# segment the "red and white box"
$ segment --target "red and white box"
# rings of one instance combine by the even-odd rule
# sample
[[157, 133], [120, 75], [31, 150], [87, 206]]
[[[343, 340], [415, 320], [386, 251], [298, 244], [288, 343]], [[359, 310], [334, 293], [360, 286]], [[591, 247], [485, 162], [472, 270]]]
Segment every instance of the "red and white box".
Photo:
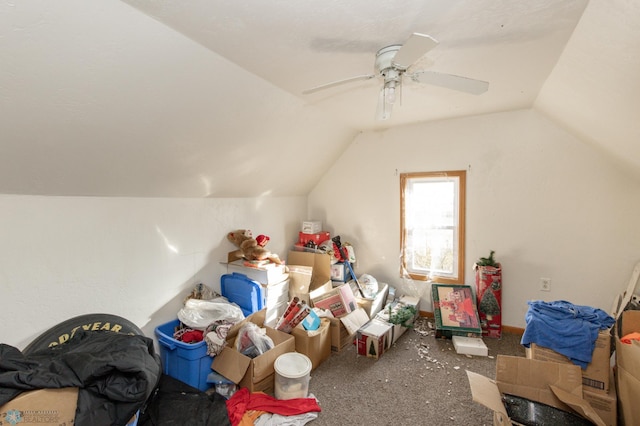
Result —
[[349, 284], [343, 284], [328, 291], [320, 292], [314, 292], [310, 293], [310, 297], [314, 306], [321, 309], [330, 310], [334, 317], [339, 318], [357, 309], [358, 305], [352, 290]]
[[325, 241], [330, 240], [330, 232], [323, 231], [318, 233], [309, 233], [299, 232], [299, 244], [305, 245], [310, 242], [312, 242], [318, 245]]

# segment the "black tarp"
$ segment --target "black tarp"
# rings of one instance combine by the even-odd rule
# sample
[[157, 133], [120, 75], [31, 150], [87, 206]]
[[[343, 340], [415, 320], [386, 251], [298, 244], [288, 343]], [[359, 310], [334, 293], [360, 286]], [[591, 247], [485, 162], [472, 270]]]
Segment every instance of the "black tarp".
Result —
[[26, 354], [9, 345], [0, 344], [0, 405], [5, 404], [24, 391], [48, 388], [79, 387], [79, 391], [75, 422], [75, 426], [102, 426], [125, 425], [138, 410], [143, 406], [157, 386], [161, 375], [160, 359], [156, 353], [151, 339], [144, 336], [95, 331], [78, 330], [65, 344], [43, 349]]
[[143, 410], [138, 421], [138, 426], [175, 426], [179, 425], [200, 426], [230, 426], [225, 400], [222, 396], [214, 392], [212, 393], [203, 392], [167, 375], [162, 375], [159, 386], [152, 396]]

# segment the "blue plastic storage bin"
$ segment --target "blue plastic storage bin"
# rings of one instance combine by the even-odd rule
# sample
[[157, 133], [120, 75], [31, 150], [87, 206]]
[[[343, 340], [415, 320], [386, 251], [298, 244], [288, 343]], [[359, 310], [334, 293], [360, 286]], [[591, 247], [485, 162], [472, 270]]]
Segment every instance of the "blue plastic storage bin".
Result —
[[246, 275], [234, 272], [230, 274], [221, 275], [221, 292], [223, 296], [227, 298], [229, 302], [236, 303], [241, 309], [246, 317], [264, 308], [264, 290], [261, 284], [256, 281], [249, 279]]
[[207, 382], [207, 376], [212, 371], [211, 368], [213, 357], [207, 355], [207, 346], [205, 341], [191, 344], [182, 342], [173, 338], [175, 328], [181, 323], [178, 319], [162, 325], [156, 328], [155, 332], [159, 343], [162, 366], [164, 374], [168, 375], [202, 391], [205, 391], [213, 385]]

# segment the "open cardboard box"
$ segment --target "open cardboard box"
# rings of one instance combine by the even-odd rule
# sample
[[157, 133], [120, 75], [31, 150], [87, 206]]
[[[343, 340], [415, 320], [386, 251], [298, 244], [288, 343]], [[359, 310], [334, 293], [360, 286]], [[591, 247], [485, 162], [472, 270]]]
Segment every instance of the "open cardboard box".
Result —
[[[592, 355], [592, 361], [588, 364], [586, 369], [582, 370], [583, 384], [586, 388], [606, 394], [609, 390], [610, 382], [610, 371], [611, 341], [610, 330], [604, 330], [599, 333]], [[570, 359], [554, 350], [531, 343], [529, 348], [525, 349], [527, 358], [564, 363], [573, 363]]]
[[214, 357], [211, 368], [225, 377], [242, 387], [247, 387], [251, 393], [260, 391], [272, 394], [274, 386], [274, 362], [282, 354], [295, 351], [295, 338], [291, 335], [274, 329], [270, 327], [265, 327], [266, 333], [274, 342], [274, 347], [255, 358], [251, 358], [242, 354], [235, 349], [235, 341], [239, 331], [246, 322], [252, 322], [263, 328], [265, 320], [266, 310], [264, 309], [253, 314], [231, 327], [227, 335], [227, 345], [220, 354]]
[[0, 424], [27, 426], [29, 425], [48, 426], [56, 426], [64, 424], [73, 425], [75, 418], [78, 395], [78, 388], [73, 387], [71, 388], [49, 389], [42, 389], [24, 392], [2, 406], [0, 406]]
[[322, 309], [331, 311], [334, 317], [338, 318], [342, 317], [355, 310], [357, 307], [356, 299], [349, 284], [344, 284], [327, 290], [323, 287], [310, 292], [309, 296], [312, 302], [313, 306]]
[[320, 292], [332, 290], [331, 273], [331, 259], [329, 255], [325, 253], [313, 253], [292, 250], [288, 252], [287, 263], [289, 274], [289, 298], [297, 297], [312, 306], [309, 293], [315, 290]]
[[640, 395], [640, 341], [633, 341], [630, 344], [622, 343], [621, 338], [632, 332], [640, 332], [640, 311], [636, 310], [628, 310], [622, 312], [619, 320], [616, 326], [615, 338], [616, 352], [616, 377], [618, 389], [618, 397], [620, 404], [620, 415], [626, 425], [635, 425], [640, 424], [640, 405], [638, 402], [638, 395]]
[[355, 336], [358, 329], [369, 321], [369, 317], [363, 308], [357, 308], [356, 310], [340, 318], [328, 318], [330, 323], [331, 349], [334, 352], [339, 352], [354, 341]]
[[326, 318], [321, 318], [320, 327], [316, 330], [305, 330], [301, 324], [294, 328], [291, 333], [295, 339], [295, 346], [296, 352], [306, 355], [311, 361], [313, 370], [331, 356], [331, 344], [330, 321]]
[[598, 426], [606, 426], [606, 424], [583, 397], [581, 368], [576, 365], [542, 361], [520, 357], [498, 355], [496, 362], [496, 381], [468, 370], [467, 373], [473, 400], [489, 408], [494, 411], [494, 426], [518, 425], [509, 418], [501, 398], [501, 394], [506, 393], [549, 405], [567, 411], [572, 411], [588, 419]]
[[377, 294], [372, 298], [360, 297], [356, 282], [352, 280], [349, 284], [356, 299], [358, 306], [364, 309], [367, 313], [370, 318], [373, 318], [381, 311], [385, 304], [389, 291], [389, 287], [387, 283], [382, 283]]
[[[404, 307], [409, 306], [415, 307], [416, 313], [413, 319], [408, 323], [412, 324], [419, 315], [419, 306], [420, 298], [411, 296], [405, 295], [396, 300], [395, 300], [386, 305], [384, 309], [380, 310], [377, 314], [375, 318], [381, 321], [389, 322], [390, 317], [390, 313], [392, 314], [397, 312]], [[391, 334], [391, 338], [388, 342], [389, 346], [396, 342], [400, 336], [406, 332], [408, 328], [406, 326], [399, 324], [392, 324]]]

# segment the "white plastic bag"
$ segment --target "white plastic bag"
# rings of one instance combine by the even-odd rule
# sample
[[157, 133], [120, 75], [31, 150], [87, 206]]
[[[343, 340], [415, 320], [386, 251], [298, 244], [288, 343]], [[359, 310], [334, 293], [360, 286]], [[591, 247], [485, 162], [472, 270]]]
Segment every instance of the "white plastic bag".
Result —
[[254, 358], [273, 348], [274, 344], [273, 340], [266, 334], [266, 330], [251, 322], [247, 322], [240, 329], [236, 338], [236, 350], [241, 353], [251, 358]]
[[240, 307], [224, 298], [218, 298], [210, 300], [188, 299], [185, 303], [184, 307], [178, 312], [178, 317], [181, 322], [191, 328], [195, 329], [204, 330], [213, 322], [223, 320], [236, 323], [244, 319], [245, 317]]

